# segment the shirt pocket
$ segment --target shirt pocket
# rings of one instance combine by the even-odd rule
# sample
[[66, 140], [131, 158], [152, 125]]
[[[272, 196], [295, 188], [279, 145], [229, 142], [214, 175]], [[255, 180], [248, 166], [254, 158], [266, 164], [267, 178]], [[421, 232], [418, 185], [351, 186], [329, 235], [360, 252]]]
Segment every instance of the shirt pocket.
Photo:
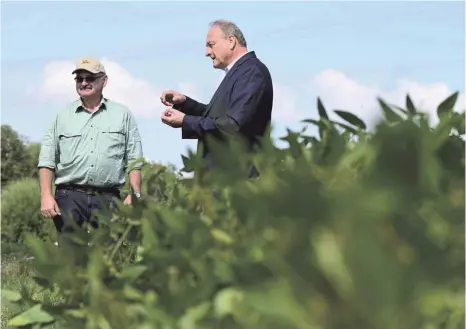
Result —
[[111, 158], [120, 160], [124, 158], [125, 150], [126, 138], [126, 134], [123, 125], [108, 125], [102, 129], [101, 134], [101, 142], [99, 146], [101, 153], [106, 155]]
[[75, 159], [76, 155], [80, 153], [80, 142], [82, 138], [82, 134], [79, 132], [63, 132], [59, 134], [59, 155], [61, 164], [71, 164]]

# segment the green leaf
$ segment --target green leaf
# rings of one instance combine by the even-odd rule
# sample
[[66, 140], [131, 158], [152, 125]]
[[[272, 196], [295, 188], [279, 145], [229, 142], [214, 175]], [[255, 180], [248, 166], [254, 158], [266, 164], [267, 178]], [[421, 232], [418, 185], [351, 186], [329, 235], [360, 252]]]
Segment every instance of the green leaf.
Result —
[[357, 130], [352, 127], [348, 126], [348, 125], [333, 121], [331, 122], [338, 126], [339, 126], [352, 133], [357, 135], [358, 134]]
[[193, 307], [188, 308], [185, 314], [180, 318], [179, 323], [180, 329], [189, 329], [196, 328], [196, 324], [201, 320], [208, 315], [212, 305], [210, 301], [205, 301], [200, 304]]
[[195, 154], [190, 150], [188, 150], [188, 156], [182, 155], [181, 155], [183, 166], [184, 167], [180, 170], [182, 171], [185, 172], [193, 172], [196, 166], [195, 163], [196, 162], [195, 158]]
[[244, 297], [243, 293], [239, 290], [235, 288], [226, 288], [219, 292], [216, 296], [214, 301], [214, 305], [215, 313], [221, 317], [233, 313], [236, 305], [240, 303]]
[[401, 117], [389, 107], [385, 101], [380, 98], [377, 98], [378, 101], [384, 113], [384, 115], [387, 121], [391, 123], [403, 121], [402, 117]]
[[395, 109], [403, 113], [404, 114], [408, 115], [409, 113], [408, 111], [394, 104], [390, 103], [385, 103], [393, 109]]
[[21, 299], [22, 298], [20, 293], [19, 292], [7, 289], [2, 289], [2, 298], [7, 300], [11, 302], [19, 302]]
[[37, 303], [36, 305], [11, 319], [8, 323], [8, 326], [14, 326], [18, 327], [35, 324], [39, 323], [43, 324], [52, 322], [55, 319], [51, 315], [41, 309], [42, 305]]
[[313, 119], [306, 119], [301, 121], [304, 123], [311, 123], [319, 127], [319, 137], [322, 138], [323, 138], [324, 133], [326, 132], [329, 127], [328, 126], [328, 121], [317, 120]]
[[328, 115], [324, 106], [320, 98], [318, 98], [317, 101], [318, 112], [321, 119], [327, 119], [328, 121]]
[[304, 119], [306, 120], [302, 120], [301, 122], [306, 123], [310, 123], [315, 125], [321, 128], [324, 128], [325, 126], [325, 125], [322, 121], [313, 119]]
[[234, 241], [234, 239], [229, 235], [225, 232], [221, 230], [217, 229], [213, 229], [212, 228], [211, 233], [214, 239], [220, 242], [227, 244], [232, 244]]
[[406, 96], [406, 108], [411, 115], [413, 115], [417, 112], [415, 107], [408, 93]]
[[459, 92], [455, 92], [444, 100], [437, 108], [437, 114], [439, 118], [443, 116], [445, 114], [449, 112], [453, 112], [453, 110], [457, 100]]
[[462, 113], [453, 113], [455, 114], [454, 118], [453, 127], [457, 130], [460, 135], [464, 135], [465, 133], [465, 116], [464, 112]]
[[287, 128], [287, 136], [283, 137], [280, 138], [280, 140], [288, 142], [291, 153], [295, 155], [296, 156], [300, 154], [301, 154], [301, 148], [302, 146], [299, 140], [301, 137], [299, 133], [294, 132]]
[[367, 128], [365, 123], [360, 118], [353, 114], [349, 112], [341, 110], [335, 110], [333, 111], [343, 119], [353, 125], [363, 130], [364, 130]]
[[455, 117], [451, 116], [449, 116], [444, 120], [440, 121], [438, 125], [434, 128], [433, 132], [435, 137], [436, 137], [435, 140], [428, 145], [434, 149], [435, 149], [444, 143], [449, 137], [451, 133], [452, 128], [454, 128], [454, 122]]
[[6, 289], [2, 289], [1, 291], [2, 297], [3, 298], [9, 301], [16, 302], [21, 300], [22, 298], [20, 293], [18, 292]]
[[345, 265], [343, 253], [334, 233], [327, 229], [323, 229], [319, 232], [315, 232], [313, 242], [315, 246], [317, 261], [321, 270], [327, 276], [330, 281], [332, 281], [336, 289], [344, 296], [348, 296], [352, 291], [354, 289], [352, 280], [348, 269]]
[[82, 309], [73, 309], [65, 310], [64, 313], [71, 316], [75, 318], [83, 319], [87, 317], [88, 312], [86, 309], [80, 308]]
[[123, 279], [134, 280], [141, 276], [145, 271], [146, 271], [147, 267], [142, 265], [137, 265], [133, 266], [128, 266], [123, 269], [118, 275], [118, 278]]
[[313, 145], [319, 144], [319, 142], [316, 137], [310, 136], [303, 136], [303, 143], [306, 145], [310, 144]]
[[144, 297], [144, 295], [138, 290], [134, 288], [127, 284], [126, 284], [123, 289], [123, 294], [127, 299], [134, 300], [142, 300]]

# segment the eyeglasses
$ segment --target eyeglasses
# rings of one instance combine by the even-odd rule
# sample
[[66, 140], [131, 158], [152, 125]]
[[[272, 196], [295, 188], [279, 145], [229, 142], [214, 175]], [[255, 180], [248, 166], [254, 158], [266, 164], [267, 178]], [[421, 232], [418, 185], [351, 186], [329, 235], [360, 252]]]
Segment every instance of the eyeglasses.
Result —
[[96, 76], [89, 76], [85, 77], [79, 76], [75, 77], [75, 81], [78, 83], [83, 83], [81, 82], [85, 81], [89, 83], [92, 83], [98, 79], [102, 77], [103, 77], [103, 75], [100, 75]]

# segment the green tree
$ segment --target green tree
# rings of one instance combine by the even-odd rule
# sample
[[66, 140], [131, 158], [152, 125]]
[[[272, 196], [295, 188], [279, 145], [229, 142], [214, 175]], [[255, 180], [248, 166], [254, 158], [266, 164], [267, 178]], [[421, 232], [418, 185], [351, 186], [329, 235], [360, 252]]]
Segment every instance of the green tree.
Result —
[[24, 166], [28, 159], [28, 154], [26, 150], [26, 147], [17, 132], [9, 125], [1, 125], [1, 182], [3, 187], [10, 182], [22, 178], [24, 175]]
[[40, 152], [40, 147], [41, 147], [40, 143], [28, 143], [26, 146], [26, 159], [24, 165], [23, 172], [25, 177], [36, 178], [38, 178], [38, 167], [37, 169], [38, 160]]

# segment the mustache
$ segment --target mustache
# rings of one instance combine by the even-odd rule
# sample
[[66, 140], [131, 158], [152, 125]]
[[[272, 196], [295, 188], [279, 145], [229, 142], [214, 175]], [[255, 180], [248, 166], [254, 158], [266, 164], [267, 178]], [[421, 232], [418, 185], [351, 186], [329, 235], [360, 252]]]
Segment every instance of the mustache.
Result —
[[91, 89], [92, 89], [92, 86], [88, 85], [84, 85], [86, 86], [80, 86], [80, 90]]

